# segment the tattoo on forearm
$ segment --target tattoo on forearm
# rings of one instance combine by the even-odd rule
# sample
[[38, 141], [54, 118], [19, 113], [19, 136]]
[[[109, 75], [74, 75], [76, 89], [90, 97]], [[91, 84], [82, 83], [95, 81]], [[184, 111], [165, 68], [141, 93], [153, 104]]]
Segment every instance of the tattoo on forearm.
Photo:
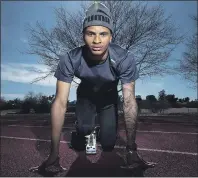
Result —
[[137, 125], [137, 121], [138, 109], [136, 101], [134, 95], [134, 93], [133, 89], [125, 88], [123, 88], [124, 103], [123, 104], [124, 115], [126, 131], [127, 139], [127, 146], [132, 149], [135, 145], [135, 141]]

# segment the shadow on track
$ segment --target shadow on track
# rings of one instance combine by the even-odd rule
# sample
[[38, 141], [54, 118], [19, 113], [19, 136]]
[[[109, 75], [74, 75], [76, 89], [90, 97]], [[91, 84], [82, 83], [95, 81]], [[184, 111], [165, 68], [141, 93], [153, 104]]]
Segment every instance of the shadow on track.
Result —
[[[50, 142], [42, 141], [39, 140], [50, 140], [51, 138], [51, 129], [50, 118], [48, 117], [45, 117], [41, 118], [38, 119], [42, 120], [48, 120], [40, 123], [32, 123], [31, 132], [35, 135], [35, 139], [38, 139], [38, 141], [36, 141], [35, 146], [36, 149], [40, 155], [40, 156], [42, 159], [42, 160], [46, 159], [49, 154], [50, 148]], [[45, 127], [47, 128], [42, 128], [42, 126]], [[37, 126], [41, 126], [41, 128], [40, 128]]]
[[65, 177], [112, 177], [143, 177], [144, 172], [145, 171], [140, 168], [137, 168], [132, 170], [128, 170], [120, 168], [120, 166], [124, 165], [124, 160], [118, 155], [116, 151], [112, 151], [114, 152], [106, 153], [105, 152], [105, 156], [103, 152], [102, 152], [99, 160], [95, 163], [93, 163], [87, 159], [85, 154], [83, 151], [81, 154], [80, 152], [78, 157], [72, 165], [66, 174]]

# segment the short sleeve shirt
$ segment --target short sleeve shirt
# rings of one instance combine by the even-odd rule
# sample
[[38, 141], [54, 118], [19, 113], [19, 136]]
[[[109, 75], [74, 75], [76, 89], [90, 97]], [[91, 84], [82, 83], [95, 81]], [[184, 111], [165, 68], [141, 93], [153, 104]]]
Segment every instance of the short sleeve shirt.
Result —
[[[117, 80], [117, 78], [112, 74], [112, 70], [110, 69], [110, 65], [111, 59], [112, 61], [111, 56], [108, 56], [108, 57], [103, 63], [95, 65], [91, 65], [91, 66], [82, 58], [80, 65], [76, 71], [75, 70], [71, 60], [68, 55], [66, 55], [60, 59], [57, 69], [54, 75], [58, 80], [65, 82], [71, 83], [73, 79], [74, 76], [78, 77], [82, 81], [87, 81], [94, 85], [95, 87], [99, 89], [102, 85], [110, 83]], [[130, 82], [134, 81], [139, 77], [138, 72], [134, 58], [129, 56], [130, 57], [128, 57], [122, 61], [117, 70], [118, 70], [118, 78], [121, 82], [121, 84], [129, 83]]]

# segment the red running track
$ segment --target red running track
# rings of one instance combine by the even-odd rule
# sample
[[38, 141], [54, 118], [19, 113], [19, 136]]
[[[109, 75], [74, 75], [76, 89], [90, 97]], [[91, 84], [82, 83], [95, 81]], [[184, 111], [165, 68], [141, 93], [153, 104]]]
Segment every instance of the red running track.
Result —
[[[61, 165], [67, 169], [67, 171], [55, 176], [77, 177], [80, 176], [106, 177], [110, 176], [115, 177], [119, 176], [122, 177], [142, 176], [149, 177], [171, 177], [198, 177], [198, 169], [197, 138], [198, 134], [197, 125], [188, 125], [176, 123], [139, 123], [138, 126], [137, 138], [138, 150], [145, 160], [152, 161], [158, 163], [156, 167], [145, 171], [141, 170], [128, 171], [120, 168], [120, 166], [124, 164], [123, 158], [119, 156], [123, 154], [125, 142], [125, 133], [122, 126], [120, 124], [119, 135], [114, 151], [106, 154], [102, 152], [99, 144], [97, 155], [90, 156], [86, 156], [84, 152], [76, 152], [68, 148], [68, 143], [70, 140], [70, 131], [74, 129], [72, 124], [65, 125], [62, 134], [60, 147]], [[1, 121], [1, 176], [10, 177], [17, 177], [26, 176], [31, 177], [50, 176], [54, 176], [53, 174], [43, 175], [29, 172], [28, 169], [41, 163], [47, 156], [49, 152], [50, 138], [50, 127], [49, 122], [43, 121], [24, 121], [13, 118]]]

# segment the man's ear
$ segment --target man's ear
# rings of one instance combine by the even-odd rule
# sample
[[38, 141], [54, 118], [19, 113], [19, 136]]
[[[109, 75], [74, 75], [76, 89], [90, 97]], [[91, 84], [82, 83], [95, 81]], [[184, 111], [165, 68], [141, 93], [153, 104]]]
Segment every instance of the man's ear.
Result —
[[111, 35], [110, 42], [111, 44], [112, 41], [112, 37]]

